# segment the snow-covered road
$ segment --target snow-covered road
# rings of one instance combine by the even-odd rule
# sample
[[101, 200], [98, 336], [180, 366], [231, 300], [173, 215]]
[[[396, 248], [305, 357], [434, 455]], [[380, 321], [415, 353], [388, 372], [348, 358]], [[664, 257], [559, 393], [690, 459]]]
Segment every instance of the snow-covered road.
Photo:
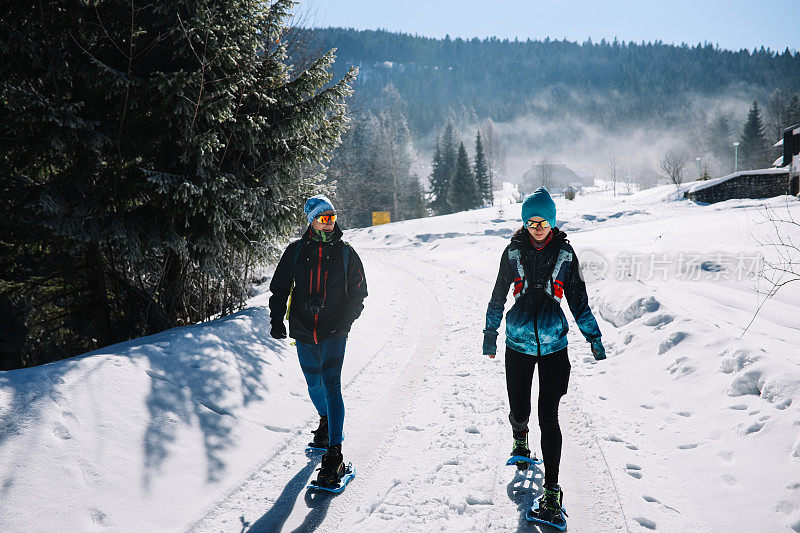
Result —
[[[357, 478], [341, 496], [304, 492], [305, 483], [314, 476], [319, 457], [307, 457], [302, 449], [309, 432], [289, 438], [276, 454], [190, 528], [195, 531], [230, 531], [234, 525], [248, 531], [348, 531], [407, 530], [411, 531], [536, 530], [523, 516], [541, 490], [542, 474], [539, 468], [522, 475], [504, 464], [511, 446], [502, 355], [492, 361], [479, 353], [485, 309], [493, 282], [404, 249], [359, 249], [372, 286], [392, 287], [392, 298], [376, 300], [389, 302], [391, 320], [381, 325], [392, 333], [382, 345], [352, 345], [348, 348], [372, 350], [364, 366], [343, 388], [347, 408], [345, 456], [357, 468]], [[584, 398], [567, 395], [561, 415], [565, 442], [562, 463], [562, 483], [572, 531], [626, 531], [625, 517], [591, 420], [581, 403]], [[599, 365], [581, 360], [573, 371], [571, 388], [580, 389], [580, 377]], [[583, 359], [589, 348], [579, 336], [574, 337], [573, 359]], [[368, 305], [365, 314], [385, 311]], [[535, 450], [537, 437], [535, 428], [530, 439]], [[353, 337], [369, 333], [354, 329]]]
[[[504, 463], [510, 449], [502, 329], [495, 361], [481, 355], [484, 316], [502, 250], [519, 224], [519, 205], [509, 205], [348, 231], [346, 237], [364, 259], [370, 294], [350, 336], [343, 373], [346, 414], [344, 453], [358, 473], [345, 492], [334, 497], [304, 491], [320, 460], [303, 452], [317, 422], [292, 345], [269, 337], [268, 292], [256, 295], [244, 310], [206, 323], [173, 329], [39, 367], [0, 372], [0, 530], [17, 532], [186, 531], [537, 531], [522, 517], [541, 487], [541, 476], [520, 476]], [[592, 190], [570, 202], [557, 198], [558, 226], [566, 231], [582, 262], [593, 255], [607, 259], [608, 275], [587, 283], [590, 303], [600, 326], [609, 359], [596, 363], [568, 312], [571, 383], [559, 410], [564, 441], [560, 479], [571, 532], [721, 531], [800, 531], [800, 311], [800, 284], [788, 285], [765, 305], [744, 336], [744, 329], [763, 300], [764, 278], [740, 273], [741, 259], [776, 258], [775, 248], [760, 246], [775, 230], [764, 222], [764, 205], [800, 220], [800, 203], [795, 199], [737, 200], [704, 206], [685, 200], [669, 185], [622, 198]], [[668, 267], [661, 275], [618, 275], [637, 258]], [[797, 226], [783, 228], [784, 236], [800, 242]], [[530, 443], [538, 451], [538, 433], [534, 416]]]

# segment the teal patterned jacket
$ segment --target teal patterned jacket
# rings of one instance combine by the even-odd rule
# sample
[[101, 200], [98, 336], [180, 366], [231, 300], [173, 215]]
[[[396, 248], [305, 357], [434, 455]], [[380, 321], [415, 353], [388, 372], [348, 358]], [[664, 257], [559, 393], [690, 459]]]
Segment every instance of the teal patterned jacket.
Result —
[[602, 337], [597, 322], [590, 309], [585, 285], [580, 275], [580, 265], [573, 249], [566, 237], [565, 233], [554, 227], [552, 238], [544, 248], [536, 250], [527, 231], [524, 227], [515, 233], [502, 256], [495, 286], [487, 309], [484, 333], [484, 353], [496, 353], [497, 331], [502, 319], [509, 288], [513, 284], [515, 303], [506, 316], [506, 344], [515, 351], [535, 356], [541, 356], [556, 352], [567, 346], [568, 323], [560, 304], [562, 298], [566, 297], [568, 305], [580, 330], [587, 341], [591, 342]]

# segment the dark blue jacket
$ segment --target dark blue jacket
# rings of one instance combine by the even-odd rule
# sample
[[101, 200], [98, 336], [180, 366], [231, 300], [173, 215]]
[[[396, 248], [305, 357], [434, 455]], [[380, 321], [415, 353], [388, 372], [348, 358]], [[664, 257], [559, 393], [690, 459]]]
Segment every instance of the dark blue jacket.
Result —
[[536, 356], [549, 354], [560, 350], [567, 346], [568, 323], [560, 305], [561, 296], [565, 296], [569, 307], [581, 332], [589, 343], [602, 335], [589, 306], [585, 285], [580, 275], [580, 265], [573, 249], [566, 238], [566, 234], [557, 228], [553, 228], [553, 236], [546, 246], [539, 251], [534, 247], [529, 232], [523, 227], [513, 236], [502, 257], [496, 282], [486, 314], [485, 341], [485, 351], [496, 345], [497, 331], [502, 319], [509, 287], [514, 284], [515, 303], [506, 316], [506, 344], [516, 351]]

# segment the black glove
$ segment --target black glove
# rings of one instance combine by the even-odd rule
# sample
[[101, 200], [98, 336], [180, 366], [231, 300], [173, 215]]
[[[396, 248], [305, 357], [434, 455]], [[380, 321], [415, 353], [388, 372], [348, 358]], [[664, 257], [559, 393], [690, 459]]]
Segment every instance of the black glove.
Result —
[[286, 328], [282, 320], [279, 322], [272, 322], [272, 325], [270, 333], [273, 338], [278, 339], [285, 339], [287, 336]]

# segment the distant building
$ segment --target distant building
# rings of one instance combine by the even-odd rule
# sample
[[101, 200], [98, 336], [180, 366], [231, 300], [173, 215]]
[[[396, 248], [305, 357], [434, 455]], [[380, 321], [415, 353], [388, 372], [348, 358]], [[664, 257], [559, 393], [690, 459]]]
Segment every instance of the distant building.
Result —
[[[578, 190], [585, 186], [590, 186], [594, 185], [594, 173], [591, 171], [583, 170], [575, 171], [561, 163], [537, 163], [523, 174], [521, 189], [524, 194], [528, 194], [540, 186], [545, 185], [551, 192], [556, 191], [560, 191], [566, 187], [571, 186]], [[547, 183], [543, 184], [542, 179], [543, 175], [547, 176]]]
[[795, 196], [800, 195], [800, 124], [784, 129], [783, 138], [774, 145], [783, 148], [783, 155], [776, 160], [773, 166], [782, 167], [788, 167], [790, 175], [789, 194]]
[[700, 181], [689, 187], [684, 193], [684, 197], [701, 203], [713, 203], [740, 198], [766, 198], [783, 195], [798, 195], [800, 187], [798, 183], [800, 170], [800, 124], [784, 130], [783, 138], [775, 144], [775, 147], [784, 146], [784, 155], [778, 158], [773, 165], [780, 168], [763, 169], [737, 172], [715, 179], [704, 181]]

